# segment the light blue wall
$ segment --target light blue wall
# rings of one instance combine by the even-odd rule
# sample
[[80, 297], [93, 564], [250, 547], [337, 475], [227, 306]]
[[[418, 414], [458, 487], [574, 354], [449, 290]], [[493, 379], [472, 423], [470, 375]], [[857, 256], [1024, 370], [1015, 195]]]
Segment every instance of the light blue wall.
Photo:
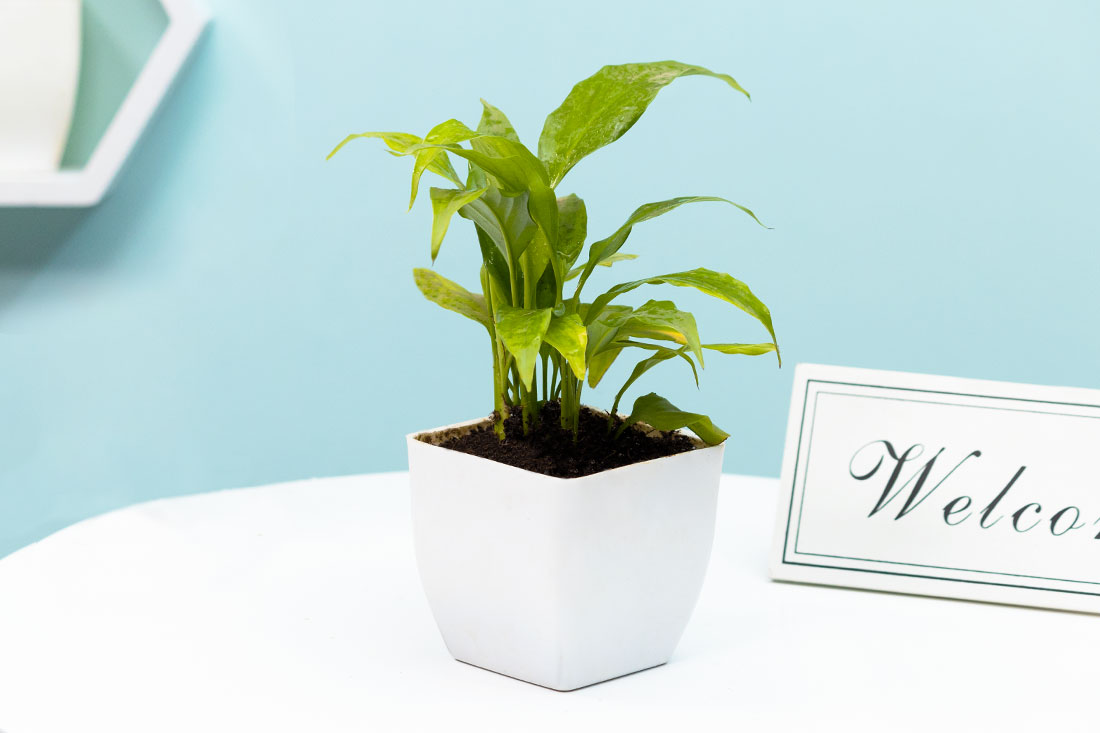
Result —
[[[489, 410], [486, 344], [477, 327], [421, 301], [408, 272], [428, 259], [426, 206], [404, 214], [409, 165], [364, 142], [327, 164], [323, 154], [347, 132], [363, 129], [423, 130], [452, 115], [476, 123], [481, 95], [506, 110], [528, 142], [573, 83], [606, 63], [674, 57], [732, 73], [755, 94], [752, 104], [707, 79], [687, 79], [663, 92], [649, 113], [620, 143], [587, 159], [565, 183], [588, 200], [593, 233], [605, 235], [638, 203], [681, 194], [719, 194], [747, 202], [775, 229], [766, 232], [719, 206], [698, 206], [636, 228], [630, 248], [642, 258], [604, 273], [603, 282], [701, 265], [729, 271], [750, 283], [772, 308], [787, 362], [811, 361], [1099, 388], [1100, 166], [1100, 6], [1088, 2], [734, 3], [564, 2], [534, 7], [512, 1], [477, 5], [212, 0], [216, 24], [108, 201], [92, 211], [0, 211], [0, 555], [87, 515], [143, 499], [305, 477], [404, 468], [404, 433], [483, 414]], [[660, 389], [682, 406], [708, 411], [732, 433], [727, 470], [777, 475], [792, 371], [765, 360], [712, 360], [698, 395], [672, 364]], [[715, 339], [756, 339], [761, 332], [740, 315], [675, 290], [676, 299], [697, 308], [704, 334]], [[475, 283], [472, 237], [461, 225], [444, 246], [437, 268], [463, 283]]]

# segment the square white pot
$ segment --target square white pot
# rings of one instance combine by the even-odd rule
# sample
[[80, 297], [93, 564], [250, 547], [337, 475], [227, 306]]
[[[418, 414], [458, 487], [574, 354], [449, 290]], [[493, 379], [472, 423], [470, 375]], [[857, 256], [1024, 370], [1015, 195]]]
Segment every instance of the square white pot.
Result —
[[486, 422], [478, 420], [407, 436], [416, 556], [425, 593], [448, 650], [457, 660], [556, 690], [573, 690], [668, 662], [693, 611], [706, 571], [712, 546], [723, 446], [708, 447], [572, 479], [551, 477], [441, 447], [430, 442]]

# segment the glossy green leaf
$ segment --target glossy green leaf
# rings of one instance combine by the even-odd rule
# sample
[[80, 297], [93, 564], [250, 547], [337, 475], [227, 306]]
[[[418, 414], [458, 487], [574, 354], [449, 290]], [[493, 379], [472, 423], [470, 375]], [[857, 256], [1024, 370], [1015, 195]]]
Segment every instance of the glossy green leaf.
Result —
[[675, 350], [655, 345], [631, 343], [631, 345], [638, 346], [642, 348], [651, 348], [655, 353], [651, 356], [638, 362], [630, 375], [616, 395], [610, 413], [612, 415], [616, 415], [620, 401], [628, 389], [643, 375], [655, 366], [668, 360], [679, 356], [685, 359], [691, 367], [698, 383], [698, 375], [695, 369], [694, 363], [686, 353], [686, 346]]
[[587, 213], [584, 201], [574, 194], [563, 197], [558, 197], [557, 201], [559, 224], [557, 248], [564, 268], [570, 268], [580, 255], [587, 235]]
[[[405, 155], [410, 154], [410, 149], [424, 144], [424, 140], [418, 136], [407, 133], [391, 132], [366, 132], [349, 135], [330, 152], [326, 159], [331, 158], [348, 143], [357, 139], [381, 139], [387, 146], [392, 155]], [[415, 198], [419, 180], [424, 170], [429, 170], [449, 180], [457, 185], [463, 185], [445, 153], [426, 156], [422, 161], [418, 156], [414, 163], [414, 170], [410, 208]]]
[[727, 344], [703, 344], [703, 348], [726, 354], [737, 355], [748, 355], [753, 356], [766, 354], [776, 351], [776, 345], [772, 343], [742, 344], [738, 343], [729, 343]]
[[749, 95], [731, 76], [715, 73], [705, 68], [674, 61], [606, 65], [593, 75], [575, 85], [562, 104], [547, 117], [539, 141], [539, 157], [547, 164], [552, 185], [556, 185], [574, 165], [587, 155], [621, 137], [642, 115], [661, 89], [683, 76], [704, 75], [720, 79], [737, 91]]
[[[621, 340], [616, 344], [621, 347], [633, 347], [653, 351], [660, 351], [667, 348], [662, 345], [630, 340]], [[696, 387], [699, 387], [699, 375], [694, 361], [684, 346], [675, 351], [691, 368]]]
[[490, 324], [490, 318], [483, 295], [473, 293], [431, 270], [423, 268], [413, 269], [415, 285], [427, 299], [436, 304], [480, 323], [488, 329]]
[[431, 259], [434, 263], [452, 218], [458, 210], [484, 195], [487, 189], [482, 189], [470, 191], [450, 189], [433, 188], [429, 189], [433, 212], [433, 218], [431, 242]]
[[752, 211], [741, 205], [720, 197], [706, 196], [684, 196], [641, 205], [631, 214], [623, 225], [610, 236], [591, 245], [588, 260], [580, 273], [581, 278], [576, 291], [578, 296], [595, 267], [615, 256], [629, 236], [634, 225], [661, 216], [687, 203], [720, 202], [729, 204], [745, 212], [755, 220], [763, 225]]
[[518, 263], [521, 256], [530, 244], [538, 228], [529, 213], [527, 193], [517, 196], [504, 196], [493, 186], [483, 196], [471, 202], [459, 210], [459, 215], [472, 221], [489, 236], [503, 257], [506, 268], [508, 262]]
[[483, 106], [483, 112], [476, 131], [482, 134], [499, 136], [517, 142], [521, 142], [512, 124], [501, 110], [490, 104], [484, 99], [480, 99]]
[[553, 317], [543, 339], [565, 357], [577, 379], [583, 379], [586, 373], [585, 356], [587, 344], [587, 331], [579, 315], [573, 314]]
[[637, 399], [629, 417], [618, 430], [618, 435], [631, 426], [641, 422], [659, 430], [668, 431], [689, 428], [707, 445], [716, 445], [722, 443], [730, 436], [719, 428], [705, 415], [682, 411], [667, 400], [654, 393], [650, 393]]
[[616, 332], [616, 342], [622, 339], [637, 338], [645, 338], [671, 341], [687, 346], [699, 361], [700, 365], [704, 364], [701, 343], [694, 316], [690, 313], [679, 310], [672, 301], [655, 301], [651, 300], [636, 309], [627, 317], [623, 319]]
[[420, 150], [437, 147], [444, 149], [475, 164], [494, 179], [503, 194], [511, 196], [525, 194], [529, 195], [528, 206], [531, 217], [545, 233], [549, 242], [557, 241], [558, 212], [556, 198], [549, 184], [545, 168], [541, 162], [522, 144], [506, 138], [492, 135], [478, 135], [470, 139], [472, 150], [456, 145], [436, 145], [424, 143], [410, 147], [404, 154], [417, 154]]
[[[599, 319], [587, 324], [588, 344], [586, 352], [587, 372], [587, 380], [590, 387], [596, 387], [600, 382], [607, 371], [622, 351], [623, 347], [614, 344], [618, 336], [619, 329], [633, 311], [631, 307], [611, 305], [605, 308]], [[584, 307], [580, 315], [584, 318]]]
[[776, 348], [777, 359], [780, 356], [769, 309], [751, 291], [747, 285], [727, 274], [713, 271], [703, 268], [698, 268], [694, 270], [632, 281], [615, 286], [597, 298], [589, 307], [585, 317], [586, 323], [599, 317], [604, 307], [618, 296], [647, 284], [667, 284], [680, 287], [691, 287], [713, 297], [729, 302], [755, 318], [765, 326]]
[[[423, 172], [432, 166], [442, 164], [453, 171], [444, 149], [431, 147], [422, 149], [415, 152], [409, 207], [412, 208], [418, 194], [418, 187]], [[468, 140], [477, 134], [458, 120], [450, 119], [433, 127], [424, 138], [424, 143], [452, 144]]]
[[514, 357], [522, 382], [527, 389], [531, 389], [534, 372], [540, 348], [552, 319], [552, 310], [548, 308], [527, 310], [504, 305], [496, 306], [496, 332], [508, 351]]
[[[617, 262], [632, 260], [637, 259], [639, 255], [624, 253], [616, 253], [604, 259], [597, 263], [598, 266], [610, 267]], [[567, 273], [566, 282], [574, 279], [581, 274], [584, 269], [583, 265], [572, 269]]]

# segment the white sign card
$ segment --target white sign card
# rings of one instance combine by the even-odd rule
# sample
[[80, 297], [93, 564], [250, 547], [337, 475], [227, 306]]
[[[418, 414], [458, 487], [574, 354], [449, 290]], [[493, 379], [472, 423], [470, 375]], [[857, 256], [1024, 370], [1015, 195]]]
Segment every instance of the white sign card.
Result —
[[796, 368], [781, 480], [777, 527], [771, 565], [773, 579], [1100, 613], [1100, 390], [1040, 386], [805, 364]]

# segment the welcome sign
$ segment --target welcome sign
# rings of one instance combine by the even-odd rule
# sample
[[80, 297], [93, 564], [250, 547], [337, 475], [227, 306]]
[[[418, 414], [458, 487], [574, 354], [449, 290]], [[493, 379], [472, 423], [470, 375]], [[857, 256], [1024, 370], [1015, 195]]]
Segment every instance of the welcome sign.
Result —
[[780, 502], [771, 571], [775, 579], [1100, 613], [1100, 390], [1025, 385], [815, 365], [799, 365], [796, 372], [781, 481]]

